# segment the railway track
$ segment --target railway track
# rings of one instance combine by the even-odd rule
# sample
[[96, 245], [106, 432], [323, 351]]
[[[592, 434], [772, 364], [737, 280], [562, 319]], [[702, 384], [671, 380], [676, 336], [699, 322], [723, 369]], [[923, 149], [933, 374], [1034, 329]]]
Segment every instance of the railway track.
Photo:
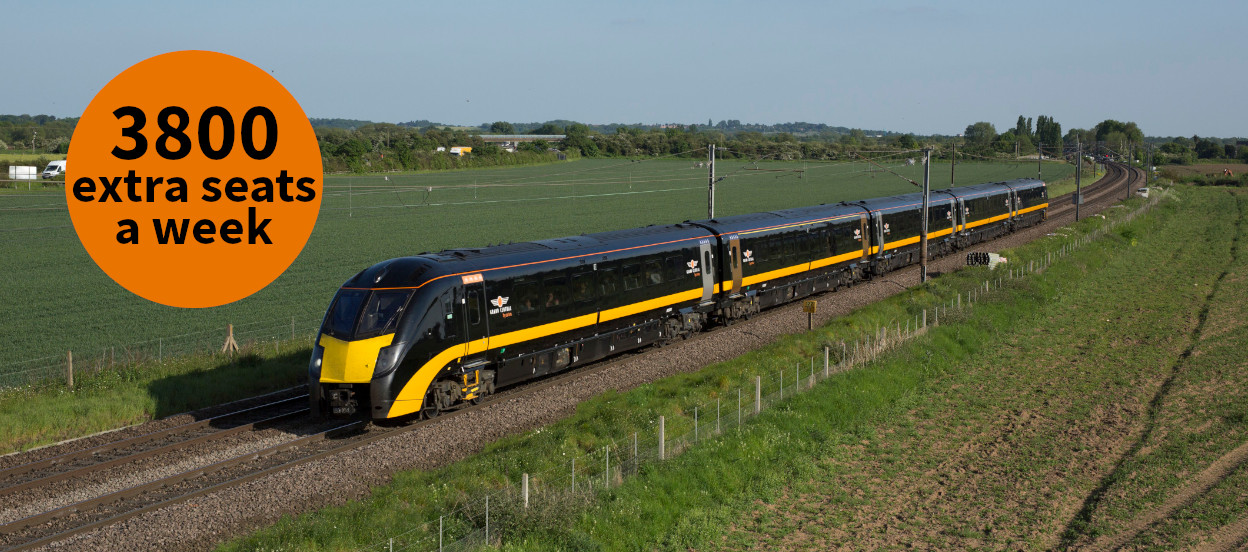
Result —
[[[171, 505], [244, 484], [264, 476], [474, 412], [501, 401], [513, 400], [565, 384], [568, 380], [593, 377], [635, 357], [634, 353], [528, 385], [501, 392], [490, 402], [449, 412], [438, 418], [402, 426], [377, 426], [358, 420], [311, 424], [306, 422], [306, 395], [230, 412], [207, 419], [30, 462], [0, 470], [0, 495], [9, 509], [41, 491], [119, 472], [153, 457], [164, 456], [175, 457], [190, 449], [210, 448], [244, 434], [282, 426], [287, 438], [277, 443], [77, 501], [73, 501], [3, 522], [0, 526], [0, 550], [30, 550]], [[1107, 176], [1084, 188], [1085, 208], [1113, 202], [1143, 181], [1143, 171], [1110, 164]], [[1069, 194], [1052, 198], [1048, 226], [1074, 215]], [[697, 335], [691, 342], [712, 338], [714, 332]]]
[[[298, 424], [286, 431], [306, 434], [285, 442], [140, 484], [17, 519], [0, 526], [0, 551], [11, 552], [34, 549], [160, 508], [186, 501], [312, 461], [337, 454], [487, 407], [492, 403], [488, 402], [446, 412], [436, 418], [395, 426], [370, 425], [365, 419], [343, 420]], [[282, 421], [307, 417], [307, 394], [148, 434], [25, 464], [0, 472], [0, 494], [10, 504], [23, 493], [42, 486], [79, 479], [116, 466], [163, 454], [194, 444], [207, 444]], [[494, 400], [511, 400], [563, 384], [566, 379], [588, 376], [611, 368], [616, 363], [641, 353], [633, 352], [612, 360], [496, 394]], [[302, 408], [210, 432], [206, 428], [211, 422], [257, 415], [264, 410], [298, 403]], [[130, 452], [130, 448], [160, 443], [140, 451]]]

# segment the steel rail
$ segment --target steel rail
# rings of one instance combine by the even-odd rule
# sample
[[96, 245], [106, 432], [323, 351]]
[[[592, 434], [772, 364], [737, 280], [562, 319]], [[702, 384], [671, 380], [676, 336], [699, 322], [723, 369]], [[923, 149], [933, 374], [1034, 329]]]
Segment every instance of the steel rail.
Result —
[[35, 472], [52, 469], [81, 459], [103, 455], [109, 451], [144, 445], [157, 440], [207, 427], [228, 419], [255, 413], [262, 410], [307, 401], [307, 395], [272, 402], [157, 431], [72, 452], [20, 465], [1, 471], [0, 476], [0, 498], [29, 488], [40, 482], [50, 483], [70, 477], [103, 469], [121, 462], [142, 459], [175, 446], [183, 446], [230, 435], [251, 429], [258, 425], [276, 421], [293, 413], [272, 417], [158, 447], [119, 456], [103, 462], [98, 462], [63, 472], [22, 480], [22, 476]]

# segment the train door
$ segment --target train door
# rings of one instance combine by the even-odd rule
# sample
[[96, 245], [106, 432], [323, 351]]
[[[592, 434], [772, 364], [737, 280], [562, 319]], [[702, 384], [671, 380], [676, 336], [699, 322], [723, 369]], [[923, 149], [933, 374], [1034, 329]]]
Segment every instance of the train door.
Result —
[[872, 229], [873, 246], [877, 255], [882, 255], [885, 243], [884, 240], [882, 216], [882, 211], [875, 211], [871, 213], [873, 218]]
[[703, 287], [701, 301], [704, 304], [711, 303], [714, 289], [714, 274], [713, 255], [710, 243], [710, 240], [700, 240], [699, 245], [699, 257], [701, 258], [702, 272], [702, 281]]
[[948, 218], [951, 228], [950, 238], [956, 237], [957, 229], [957, 203], [955, 199], [951, 199], [948, 203]]
[[860, 227], [855, 236], [861, 241], [864, 259], [869, 257], [871, 253], [871, 242], [867, 215], [863, 213], [860, 217]]
[[740, 295], [742, 283], [742, 260], [739, 236], [735, 234], [728, 237], [729, 247], [729, 270], [732, 279], [731, 296], [735, 297]]
[[1018, 195], [1016, 190], [1010, 188], [1008, 199], [1010, 220], [1015, 220], [1018, 216], [1019, 204], [1020, 206]]
[[967, 217], [968, 212], [965, 201], [962, 197], [955, 198], [956, 204], [954, 218], [955, 231], [961, 233], [966, 231]]
[[[485, 285], [478, 274], [476, 278], [464, 277], [461, 302], [461, 315], [463, 322], [464, 348], [463, 355], [466, 356], [473, 352], [480, 352], [487, 349], [487, 345], [484, 341], [488, 338], [488, 323], [485, 305]], [[481, 339], [483, 342], [474, 348], [471, 343]]]

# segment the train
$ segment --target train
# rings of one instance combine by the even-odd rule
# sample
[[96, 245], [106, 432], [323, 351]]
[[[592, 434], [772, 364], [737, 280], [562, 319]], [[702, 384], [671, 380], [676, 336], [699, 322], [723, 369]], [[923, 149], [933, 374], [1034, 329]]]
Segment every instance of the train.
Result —
[[[478, 248], [454, 249], [387, 260], [366, 268], [345, 282], [333, 296], [315, 341], [308, 371], [312, 412], [318, 417], [366, 414], [375, 421], [403, 417], [429, 418], [467, 404], [477, 404], [499, 389], [594, 362], [614, 354], [684, 339], [712, 325], [728, 325], [766, 309], [854, 284], [918, 262], [922, 221], [922, 193], [900, 195]], [[929, 192], [928, 254], [939, 257], [1045, 220], [1049, 195], [1043, 180], [1020, 179]]]

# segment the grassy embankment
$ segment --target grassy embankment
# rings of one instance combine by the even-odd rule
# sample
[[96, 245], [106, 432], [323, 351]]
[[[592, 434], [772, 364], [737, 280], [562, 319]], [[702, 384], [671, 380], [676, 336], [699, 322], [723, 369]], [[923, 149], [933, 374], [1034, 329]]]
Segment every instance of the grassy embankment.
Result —
[[[147, 302], [116, 285], [95, 266], [73, 233], [61, 190], [0, 190], [0, 206], [9, 210], [0, 219], [0, 250], [10, 262], [9, 284], [0, 289], [0, 314], [23, 322], [0, 326], [0, 337], [10, 355], [0, 362], [0, 385], [13, 385], [27, 373], [54, 379], [31, 387], [0, 391], [0, 452], [26, 448], [268, 391], [300, 381], [309, 337], [337, 286], [357, 271], [382, 259], [451, 247], [470, 247], [705, 217], [705, 169], [694, 168], [689, 160], [634, 162], [626, 160], [587, 160], [565, 165], [416, 175], [378, 175], [327, 179], [320, 220], [301, 256], [277, 281], [255, 295], [233, 304], [209, 309], [178, 309]], [[717, 187], [717, 213], [734, 214], [914, 191], [912, 185], [867, 163], [722, 162], [718, 174], [730, 176]], [[234, 324], [239, 341], [258, 340], [256, 364], [238, 372], [220, 368], [231, 363], [203, 352], [221, 345], [228, 322]], [[971, 183], [1029, 176], [1036, 166], [1028, 163], [966, 163], [958, 167], [959, 182]], [[69, 394], [59, 382], [68, 350], [73, 350], [79, 390]], [[202, 392], [191, 396], [168, 384], [195, 378]], [[909, 178], [922, 178], [917, 165], [894, 168]], [[1046, 164], [1046, 173], [1069, 173], [1074, 167]], [[130, 367], [112, 374], [109, 365]], [[283, 353], [272, 363], [274, 347]], [[801, 171], [759, 171], [755, 168]]]
[[[981, 546], [1047, 548], [1116, 532], [1244, 437], [1248, 402], [1233, 352], [1248, 343], [1248, 330], [1237, 321], [1248, 284], [1220, 273], [1245, 274], [1243, 258], [1227, 261], [1248, 204], [1221, 190], [1182, 190], [1179, 198], [1060, 260], [1044, 273], [1006, 282], [929, 333], [872, 365], [839, 375], [755, 418], [743, 432], [708, 441], [605, 492], [582, 510], [567, 502], [527, 513], [497, 494], [491, 520], [509, 549], [827, 548], [920, 545], [951, 549]], [[516, 484], [522, 473], [558, 473], [573, 454], [591, 462], [602, 461], [601, 448], [635, 432], [650, 436], [656, 416], [667, 416], [669, 437], [690, 429], [693, 405], [735, 400], [735, 388], [816, 355], [823, 344], [855, 336], [881, 322], [903, 320], [997, 276], [982, 269], [967, 269], [739, 359], [582, 404], [573, 417], [536, 432], [499, 441], [472, 458], [434, 471], [401, 474], [365, 501], [302, 516], [223, 547], [227, 549], [356, 549], [396, 539], [397, 546], [428, 547], [431, 534], [419, 528], [490, 490]], [[1208, 530], [1238, 515], [1232, 503], [1244, 484], [1228, 479], [1190, 507]], [[1180, 386], [1216, 390], [1203, 414], [1158, 432]], [[1015, 266], [1042, 258], [1070, 239], [1053, 237], [1009, 253]], [[1202, 368], [1193, 360], [1193, 339], [1223, 351]], [[466, 531], [462, 517], [448, 516], [448, 540]], [[1215, 337], [1207, 330], [1214, 311], [1229, 328]], [[1104, 223], [1094, 216], [1078, 226], [1083, 232]], [[1190, 225], [1193, 213], [1202, 213], [1208, 224]]]
[[[1248, 345], [1248, 260], [1242, 252], [1248, 195], [1223, 189], [1183, 189], [1179, 201], [1161, 207], [1150, 219], [1130, 225], [1029, 284], [1025, 295], [1039, 299], [1013, 317], [991, 317], [994, 307], [979, 307], [970, 327], [940, 329], [973, 335], [972, 354], [958, 363], [940, 362], [943, 375], [921, 396], [895, 409], [883, 419], [863, 426], [863, 439], [819, 447], [807, 441], [799, 476], [720, 513], [718, 530], [693, 533], [689, 540], [704, 549], [774, 548], [813, 549], [922, 546], [939, 549], [1002, 548], [1183, 549], [1199, 544], [1242, 545], [1245, 539], [1243, 502], [1248, 493], [1248, 474], [1241, 468], [1248, 451], [1248, 377], [1242, 352]], [[896, 361], [881, 368], [904, 371]], [[616, 532], [628, 523], [612, 523]]]

